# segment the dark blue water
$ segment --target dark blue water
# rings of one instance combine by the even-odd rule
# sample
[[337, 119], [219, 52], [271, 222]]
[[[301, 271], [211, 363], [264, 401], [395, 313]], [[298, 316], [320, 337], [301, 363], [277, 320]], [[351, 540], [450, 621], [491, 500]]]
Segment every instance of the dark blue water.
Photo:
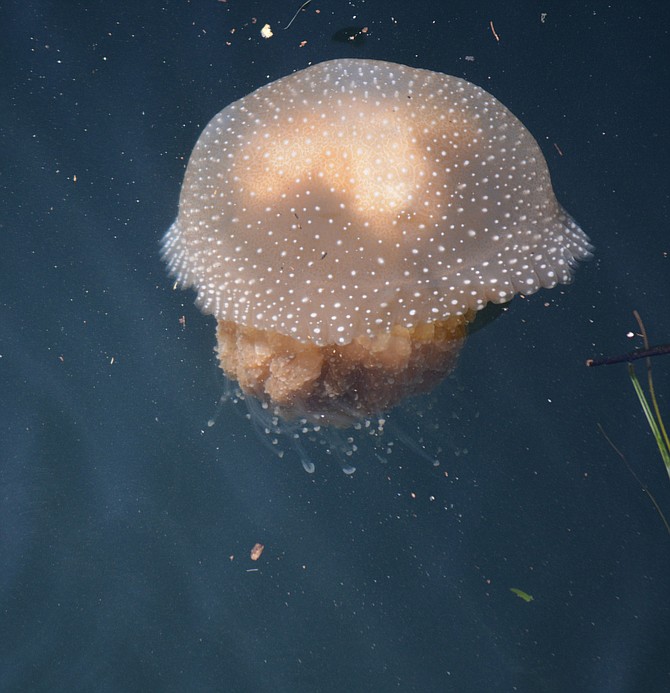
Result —
[[[670, 7], [663, 3], [548, 3], [313, 2], [286, 33], [280, 30], [301, 3], [217, 0], [118, 3], [7, 2], [0, 11], [0, 376], [2, 384], [0, 458], [0, 691], [664, 691], [670, 689], [670, 537], [648, 497], [597, 428], [601, 425], [670, 517], [670, 483], [623, 366], [587, 370], [588, 356], [625, 352], [639, 345], [632, 310], [640, 311], [653, 342], [670, 342], [670, 203], [668, 99]], [[293, 454], [277, 460], [232, 404], [208, 428], [224, 386], [213, 355], [214, 323], [192, 306], [193, 293], [173, 291], [158, 255], [158, 241], [175, 217], [185, 162], [202, 128], [223, 106], [267, 82], [315, 62], [341, 56], [380, 58], [463, 76], [492, 92], [524, 122], [546, 152], [558, 197], [593, 239], [598, 250], [571, 286], [514, 301], [509, 311], [469, 339], [454, 376], [414, 409], [428, 410], [434, 444], [443, 448], [437, 468], [401, 443], [386, 464], [363, 454], [350, 478], [325, 454], [309, 476]], [[653, 363], [660, 405], [670, 423], [670, 356]], [[360, 47], [331, 41], [331, 34], [348, 25], [368, 25], [369, 39]], [[258, 563], [248, 558], [256, 541], [267, 547]], [[266, 21], [276, 30], [271, 41], [258, 36]], [[509, 591], [512, 586], [534, 595], [528, 604]], [[404, 433], [413, 436], [413, 414], [408, 408]]]

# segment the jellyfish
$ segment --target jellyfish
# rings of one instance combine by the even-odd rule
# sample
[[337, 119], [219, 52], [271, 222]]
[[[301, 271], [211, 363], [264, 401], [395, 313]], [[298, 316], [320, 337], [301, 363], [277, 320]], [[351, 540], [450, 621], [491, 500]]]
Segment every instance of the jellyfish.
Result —
[[272, 82], [224, 108], [204, 129], [190, 157], [180, 195], [178, 216], [162, 240], [162, 254], [179, 285], [196, 289], [199, 308], [217, 319], [217, 354], [223, 371], [245, 394], [280, 420], [343, 429], [392, 409], [407, 397], [431, 390], [453, 370], [470, 324], [481, 309], [572, 280], [577, 263], [591, 256], [590, 240], [556, 199], [543, 153], [525, 126], [490, 93], [458, 77], [382, 61], [362, 59], [338, 59], [317, 64]]

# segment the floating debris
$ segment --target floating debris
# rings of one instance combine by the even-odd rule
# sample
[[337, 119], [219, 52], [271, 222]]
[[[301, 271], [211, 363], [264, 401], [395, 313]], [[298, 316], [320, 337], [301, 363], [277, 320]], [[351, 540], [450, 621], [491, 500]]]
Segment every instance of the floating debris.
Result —
[[251, 560], [256, 561], [259, 559], [264, 549], [264, 545], [260, 543], [256, 543], [251, 550], [250, 555]]
[[534, 597], [522, 590], [517, 588], [512, 587], [510, 590], [512, 592], [520, 598], [524, 600], [525, 602], [529, 602], [534, 601]]
[[339, 30], [332, 35], [332, 40], [338, 42], [352, 44], [356, 46], [362, 45], [365, 41], [369, 32], [369, 28], [366, 26], [360, 27], [352, 26], [348, 26]]

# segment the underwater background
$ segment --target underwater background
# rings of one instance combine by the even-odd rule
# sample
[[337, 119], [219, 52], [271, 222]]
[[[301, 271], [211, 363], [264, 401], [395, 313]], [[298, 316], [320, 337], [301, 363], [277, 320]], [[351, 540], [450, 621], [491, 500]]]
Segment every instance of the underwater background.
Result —
[[[0, 426], [0, 691], [664, 691], [670, 688], [670, 534], [645, 488], [670, 518], [670, 482], [624, 365], [588, 369], [586, 358], [624, 353], [642, 345], [632, 311], [639, 310], [652, 343], [670, 343], [669, 4], [636, 2], [425, 2], [312, 0], [284, 31], [301, 2], [214, 0], [117, 3], [91, 2], [4, 2], [0, 8]], [[193, 306], [194, 292], [174, 291], [159, 255], [159, 239], [174, 220], [187, 157], [204, 126], [224, 106], [260, 86], [316, 62], [339, 57], [382, 59], [457, 75], [490, 91], [533, 132], [547, 159], [557, 197], [595, 243], [595, 259], [579, 266], [574, 284], [513, 301], [502, 315], [468, 338], [454, 373], [431, 394], [391, 411], [384, 440], [394, 442], [392, 455], [376, 455], [364, 444], [350, 476], [325, 451], [308, 475], [289, 446], [280, 460], [247, 418], [244, 403], [218, 403], [227, 388], [213, 352], [215, 322]], [[652, 362], [659, 405], [670, 424], [670, 355]], [[256, 542], [266, 547], [257, 562], [249, 557]], [[267, 22], [275, 35], [260, 37]]]

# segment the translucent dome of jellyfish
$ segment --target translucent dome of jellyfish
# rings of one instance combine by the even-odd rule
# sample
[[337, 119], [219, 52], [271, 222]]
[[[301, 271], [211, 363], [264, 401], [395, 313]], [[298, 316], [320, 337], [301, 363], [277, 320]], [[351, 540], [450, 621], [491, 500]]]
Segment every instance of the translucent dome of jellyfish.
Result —
[[272, 82], [224, 108], [204, 129], [190, 157], [180, 197], [178, 217], [163, 238], [163, 257], [180, 286], [196, 288], [199, 309], [217, 319], [218, 356], [224, 373], [279, 420], [342, 428], [384, 413], [406, 397], [432, 389], [453, 369], [470, 321], [487, 303], [506, 303], [517, 293], [528, 294], [572, 280], [577, 261], [590, 255], [589, 239], [555, 199], [547, 166], [537, 142], [519, 120], [492, 95], [461, 78], [377, 60], [341, 59], [324, 62]]

